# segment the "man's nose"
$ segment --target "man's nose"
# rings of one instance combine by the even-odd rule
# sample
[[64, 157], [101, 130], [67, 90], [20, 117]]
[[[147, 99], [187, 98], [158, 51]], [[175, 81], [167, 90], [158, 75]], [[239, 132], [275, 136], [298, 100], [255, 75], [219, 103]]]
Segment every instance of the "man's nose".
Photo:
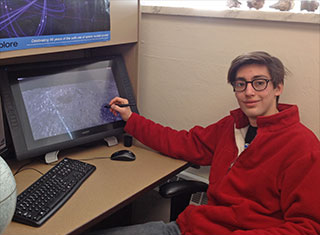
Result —
[[247, 86], [245, 92], [246, 95], [253, 95], [255, 92], [254, 87], [253, 89], [252, 83], [247, 83]]

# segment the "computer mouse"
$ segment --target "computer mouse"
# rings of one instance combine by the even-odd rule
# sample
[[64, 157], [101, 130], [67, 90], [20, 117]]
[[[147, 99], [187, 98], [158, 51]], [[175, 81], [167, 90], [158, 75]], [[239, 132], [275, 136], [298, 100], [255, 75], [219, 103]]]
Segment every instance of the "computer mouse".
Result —
[[111, 156], [111, 160], [126, 161], [134, 161], [136, 158], [134, 153], [128, 150], [120, 150], [116, 152], [114, 152]]

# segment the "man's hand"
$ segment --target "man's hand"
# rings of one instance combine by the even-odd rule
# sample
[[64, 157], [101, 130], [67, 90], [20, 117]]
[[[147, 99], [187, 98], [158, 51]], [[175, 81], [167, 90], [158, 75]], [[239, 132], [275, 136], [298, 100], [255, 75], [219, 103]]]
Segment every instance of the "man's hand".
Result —
[[129, 119], [132, 113], [130, 107], [120, 107], [116, 104], [127, 104], [129, 103], [127, 99], [122, 98], [118, 97], [116, 97], [112, 99], [109, 104], [111, 107], [110, 109], [113, 114], [116, 115], [119, 113], [123, 120], [126, 121]]

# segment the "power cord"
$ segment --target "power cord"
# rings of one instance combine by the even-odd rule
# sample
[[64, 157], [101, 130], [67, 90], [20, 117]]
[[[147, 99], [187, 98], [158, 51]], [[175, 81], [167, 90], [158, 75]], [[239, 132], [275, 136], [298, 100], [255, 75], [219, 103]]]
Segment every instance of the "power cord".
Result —
[[15, 176], [19, 173], [25, 170], [33, 170], [41, 174], [42, 176], [43, 174], [43, 173], [35, 168], [30, 167], [26, 168], [25, 167], [33, 163], [35, 160], [32, 160], [20, 166], [17, 170], [13, 175]]

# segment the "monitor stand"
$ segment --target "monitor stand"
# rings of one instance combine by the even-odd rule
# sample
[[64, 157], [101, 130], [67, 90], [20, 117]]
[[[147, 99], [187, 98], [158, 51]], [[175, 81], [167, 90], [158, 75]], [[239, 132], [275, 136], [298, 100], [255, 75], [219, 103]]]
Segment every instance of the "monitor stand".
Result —
[[46, 154], [45, 155], [45, 162], [48, 164], [58, 161], [58, 156], [59, 150], [51, 152], [50, 152]]
[[105, 143], [106, 142], [109, 147], [114, 146], [118, 144], [118, 141], [116, 137], [115, 136], [112, 136], [104, 138]]

